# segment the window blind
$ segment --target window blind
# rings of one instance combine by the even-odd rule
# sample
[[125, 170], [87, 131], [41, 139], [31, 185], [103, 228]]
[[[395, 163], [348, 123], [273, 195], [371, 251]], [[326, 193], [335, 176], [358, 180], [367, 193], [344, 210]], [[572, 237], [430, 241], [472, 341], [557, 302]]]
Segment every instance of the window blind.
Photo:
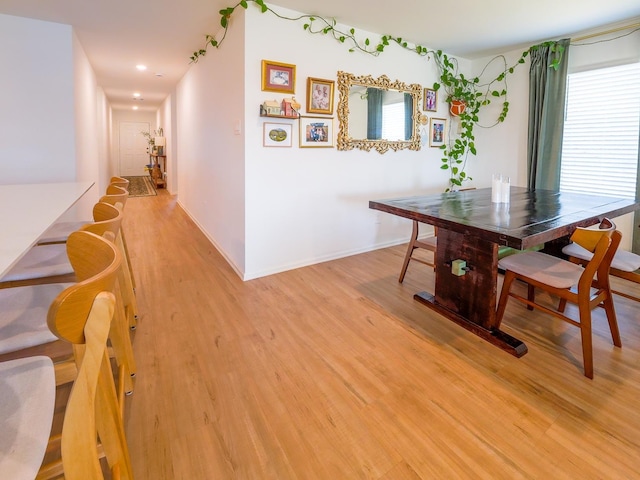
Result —
[[640, 129], [640, 63], [576, 73], [569, 75], [564, 127], [561, 168], [560, 190], [632, 198], [636, 197], [636, 179], [638, 168], [638, 148]]

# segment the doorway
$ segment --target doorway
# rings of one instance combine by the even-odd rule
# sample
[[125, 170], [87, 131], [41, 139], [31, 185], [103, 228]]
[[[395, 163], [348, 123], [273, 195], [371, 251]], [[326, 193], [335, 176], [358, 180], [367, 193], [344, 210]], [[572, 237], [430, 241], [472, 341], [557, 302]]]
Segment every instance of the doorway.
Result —
[[119, 129], [119, 176], [141, 176], [146, 175], [145, 167], [149, 163], [148, 142], [141, 132], [146, 132], [150, 131], [150, 125], [146, 122], [121, 122]]

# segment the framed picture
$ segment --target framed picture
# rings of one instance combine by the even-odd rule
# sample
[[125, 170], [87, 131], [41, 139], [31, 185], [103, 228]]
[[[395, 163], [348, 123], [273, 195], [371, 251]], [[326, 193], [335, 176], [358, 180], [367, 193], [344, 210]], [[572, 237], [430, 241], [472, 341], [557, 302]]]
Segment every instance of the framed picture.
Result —
[[282, 63], [266, 60], [262, 60], [262, 90], [285, 93], [295, 93], [295, 65]]
[[263, 147], [292, 147], [292, 124], [288, 123], [279, 123], [265, 122], [263, 125]]
[[445, 144], [445, 135], [446, 119], [436, 118], [431, 118], [430, 123], [430, 128], [429, 143], [430, 147], [439, 147]]
[[437, 91], [433, 89], [428, 88], [424, 88], [424, 98], [423, 111], [437, 111]]
[[299, 139], [301, 148], [310, 147], [334, 147], [333, 140], [334, 136], [333, 127], [333, 118], [319, 117], [300, 117], [299, 125], [300, 125]]
[[306, 109], [308, 113], [333, 115], [334, 86], [335, 82], [330, 80], [308, 77], [307, 84], [307, 100]]

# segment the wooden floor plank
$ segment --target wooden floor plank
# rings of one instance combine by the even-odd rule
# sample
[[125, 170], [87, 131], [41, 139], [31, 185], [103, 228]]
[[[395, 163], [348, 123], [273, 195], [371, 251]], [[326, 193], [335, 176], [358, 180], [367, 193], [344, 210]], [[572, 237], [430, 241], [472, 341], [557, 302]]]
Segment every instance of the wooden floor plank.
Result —
[[140, 316], [134, 342], [138, 368], [134, 394], [127, 399], [126, 427], [136, 479], [278, 479], [312, 479], [555, 478], [639, 478], [640, 412], [640, 322], [638, 305], [621, 297], [615, 298], [624, 348], [613, 347], [603, 312], [594, 312], [594, 380], [583, 377], [579, 330], [513, 302], [507, 308], [503, 328], [527, 344], [530, 353], [518, 359], [481, 340], [412, 300], [416, 291], [433, 291], [433, 270], [421, 264], [411, 264], [403, 285], [397, 282], [405, 246], [384, 249], [243, 282], [165, 190], [157, 196], [129, 199], [124, 226], [137, 282]]

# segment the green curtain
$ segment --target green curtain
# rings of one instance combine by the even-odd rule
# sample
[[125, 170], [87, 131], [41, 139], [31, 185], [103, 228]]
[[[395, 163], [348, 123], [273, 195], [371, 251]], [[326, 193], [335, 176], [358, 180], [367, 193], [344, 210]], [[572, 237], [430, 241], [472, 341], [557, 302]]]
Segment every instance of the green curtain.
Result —
[[406, 93], [404, 95], [404, 117], [405, 131], [404, 136], [407, 141], [411, 140], [413, 133], [413, 98], [412, 94]]
[[528, 187], [533, 190], [537, 188], [555, 190], [559, 190], [560, 172], [565, 105], [568, 58], [570, 39], [564, 39], [557, 42], [565, 48], [557, 71], [549, 66], [554, 55], [549, 46], [545, 46], [531, 52], [529, 108], [528, 149], [527, 156], [528, 178]]
[[383, 90], [376, 88], [367, 88], [367, 106], [368, 110], [367, 119], [367, 139], [372, 140], [379, 140], [382, 136], [382, 124], [383, 110], [382, 106], [383, 96]]
[[[634, 214], [634, 225], [632, 237], [632, 251], [637, 254], [640, 254], [640, 210], [636, 210]], [[638, 153], [638, 162], [636, 190], [636, 200], [640, 199], [640, 147]], [[640, 131], [639, 133], [639, 146], [640, 144]]]

